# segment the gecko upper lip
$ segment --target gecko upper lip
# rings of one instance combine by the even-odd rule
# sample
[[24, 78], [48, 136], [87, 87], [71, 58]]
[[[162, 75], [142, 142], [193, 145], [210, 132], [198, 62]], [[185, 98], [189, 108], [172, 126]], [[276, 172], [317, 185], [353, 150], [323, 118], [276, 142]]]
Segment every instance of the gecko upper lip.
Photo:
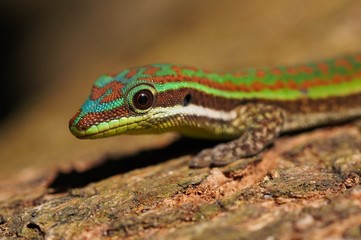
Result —
[[[79, 129], [78, 127], [74, 126], [71, 127], [70, 130], [74, 136], [80, 139], [90, 139], [99, 138], [116, 135], [116, 130], [125, 127], [123, 130], [123, 133], [127, 127], [127, 125], [118, 125], [111, 127], [108, 125], [105, 127], [99, 124], [97, 125], [93, 125], [88, 128], [85, 130]], [[119, 130], [118, 133], [119, 135]]]
[[102, 122], [96, 125], [93, 125], [84, 129], [80, 126], [74, 125], [70, 126], [70, 130], [72, 134], [76, 137], [80, 139], [96, 138], [100, 138], [112, 136], [127, 133], [129, 134], [132, 130], [142, 128], [140, 123], [147, 120], [144, 118], [136, 119], [138, 118], [132, 118], [115, 119], [108, 122]]
[[75, 127], [74, 127], [72, 128], [71, 129], [71, 133], [76, 137], [80, 139], [87, 139], [96, 138], [97, 135], [100, 135], [105, 132], [109, 130], [106, 130], [101, 132], [87, 133], [83, 130], [80, 130]]

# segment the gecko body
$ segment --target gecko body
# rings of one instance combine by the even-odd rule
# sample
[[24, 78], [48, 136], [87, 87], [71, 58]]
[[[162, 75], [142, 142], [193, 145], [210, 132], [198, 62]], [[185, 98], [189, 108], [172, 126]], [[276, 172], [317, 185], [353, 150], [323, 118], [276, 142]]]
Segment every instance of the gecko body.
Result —
[[212, 72], [193, 67], [170, 64], [155, 64], [124, 70], [115, 75], [103, 75], [96, 80], [89, 97], [69, 123], [70, 132], [78, 138], [100, 138], [123, 134], [149, 134], [175, 131], [191, 137], [228, 140], [229, 142], [202, 151], [191, 160], [190, 167], [221, 166], [239, 159], [259, 154], [267, 146], [281, 133], [336, 123], [361, 116], [361, 53], [334, 59], [286, 67], [273, 67], [241, 70], [228, 73]]

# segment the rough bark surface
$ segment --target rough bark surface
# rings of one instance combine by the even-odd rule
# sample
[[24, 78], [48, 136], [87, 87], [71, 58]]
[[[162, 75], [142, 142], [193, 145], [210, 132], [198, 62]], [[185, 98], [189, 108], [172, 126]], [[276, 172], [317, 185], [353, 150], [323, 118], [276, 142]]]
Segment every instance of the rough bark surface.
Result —
[[[361, 165], [361, 124], [354, 123], [338, 127], [320, 129], [292, 136], [282, 136], [261, 158], [252, 158], [221, 168], [189, 169], [187, 165], [190, 157], [184, 156], [151, 166], [135, 169], [98, 181], [90, 183], [83, 187], [73, 187], [65, 180], [75, 174], [79, 178], [85, 177], [92, 169], [77, 173], [25, 173], [17, 178], [17, 182], [9, 188], [6, 182], [1, 182], [0, 228], [2, 237], [15, 237], [27, 239], [92, 239], [97, 238], [156, 239], [284, 239], [361, 238], [361, 189], [360, 185]], [[164, 152], [173, 151], [180, 145], [185, 146], [187, 141], [178, 140], [170, 146], [163, 149]], [[145, 158], [157, 158], [146, 153], [141, 153], [135, 157], [140, 161]], [[135, 160], [133, 156], [117, 160], [119, 165]], [[103, 165], [109, 164], [109, 160], [98, 164]]]

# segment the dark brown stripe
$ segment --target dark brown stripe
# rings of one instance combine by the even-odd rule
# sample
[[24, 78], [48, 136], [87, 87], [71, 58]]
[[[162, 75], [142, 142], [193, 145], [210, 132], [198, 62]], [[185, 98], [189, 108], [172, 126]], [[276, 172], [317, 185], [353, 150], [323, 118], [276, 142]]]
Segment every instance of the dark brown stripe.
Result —
[[303, 113], [326, 112], [337, 112], [347, 108], [361, 108], [361, 93], [357, 93], [352, 95], [332, 97], [328, 97], [323, 99], [311, 99], [306, 97], [298, 100], [282, 100], [256, 99], [239, 100], [235, 99], [229, 99], [212, 95], [190, 88], [182, 88], [184, 89], [172, 90], [164, 92], [158, 94], [157, 99], [156, 107], [166, 107], [183, 104], [185, 98], [189, 93], [191, 97], [190, 103], [218, 110], [230, 111], [236, 107], [242, 105], [249, 103], [260, 103], [276, 105], [292, 113]]
[[178, 105], [182, 105], [186, 96], [190, 94], [190, 103], [193, 104], [210, 108], [220, 110], [229, 111], [240, 105], [242, 101], [234, 99], [229, 99], [212, 95], [190, 88], [183, 88], [176, 90], [169, 90], [164, 92], [158, 93], [157, 98], [156, 107], [166, 107]]

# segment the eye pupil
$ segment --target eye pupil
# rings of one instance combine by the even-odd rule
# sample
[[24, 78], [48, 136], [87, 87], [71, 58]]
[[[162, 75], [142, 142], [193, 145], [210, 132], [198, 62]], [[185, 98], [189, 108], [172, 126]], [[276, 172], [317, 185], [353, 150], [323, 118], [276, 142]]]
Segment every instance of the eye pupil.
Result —
[[153, 103], [153, 95], [151, 91], [147, 90], [141, 90], [134, 95], [133, 100], [134, 107], [140, 110], [145, 110], [151, 107]]
[[145, 105], [147, 104], [149, 100], [147, 95], [143, 93], [142, 93], [138, 96], [138, 100], [137, 98], [139, 104], [141, 105]]

